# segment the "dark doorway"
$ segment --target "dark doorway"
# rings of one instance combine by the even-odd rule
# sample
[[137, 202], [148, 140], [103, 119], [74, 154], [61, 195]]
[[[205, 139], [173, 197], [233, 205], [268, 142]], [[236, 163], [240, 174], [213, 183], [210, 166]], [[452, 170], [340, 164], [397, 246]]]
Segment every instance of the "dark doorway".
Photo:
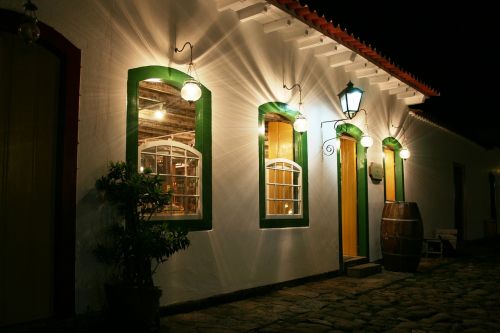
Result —
[[18, 38], [17, 29], [24, 15], [0, 8], [0, 128], [0, 326], [24, 323], [40, 319], [68, 317], [74, 315], [75, 293], [75, 217], [77, 140], [80, 70], [80, 51], [55, 30], [40, 22], [41, 38], [34, 46], [27, 46]]
[[454, 163], [453, 167], [454, 187], [454, 219], [455, 229], [457, 229], [457, 240], [459, 243], [464, 240], [465, 223], [464, 218], [464, 181], [465, 173], [464, 166], [460, 164]]
[[495, 221], [497, 220], [496, 196], [496, 183], [495, 185], [496, 179], [494, 173], [490, 173], [489, 176], [490, 199], [490, 218]]

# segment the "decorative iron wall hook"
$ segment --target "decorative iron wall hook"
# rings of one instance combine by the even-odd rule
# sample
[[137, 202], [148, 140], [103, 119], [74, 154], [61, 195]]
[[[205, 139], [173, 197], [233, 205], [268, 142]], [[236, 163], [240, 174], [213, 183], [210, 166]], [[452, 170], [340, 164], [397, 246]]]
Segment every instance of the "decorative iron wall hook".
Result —
[[298, 87], [299, 91], [299, 109], [293, 125], [295, 131], [299, 132], [299, 133], [307, 131], [308, 127], [308, 123], [307, 119], [302, 112], [302, 88], [300, 84], [296, 83], [289, 87], [284, 83], [283, 84], [283, 88], [290, 90], [295, 89], [293, 88]]
[[190, 61], [189, 66], [193, 66], [193, 55], [192, 57], [193, 49], [193, 45], [188, 41], [189, 42], [185, 42], [185, 43], [181, 49], [175, 47], [175, 53], [179, 53], [183, 51], [188, 44], [190, 48]]
[[322, 146], [322, 150], [324, 155], [326, 156], [330, 156], [334, 154], [335, 150], [335, 141], [332, 145], [331, 141], [338, 139], [338, 137], [336, 134], [337, 128], [337, 124], [340, 122], [344, 122], [349, 120], [350, 119], [346, 118], [345, 119], [331, 120], [321, 122], [321, 129], [323, 128], [323, 124], [328, 123], [333, 123], [334, 130], [335, 136], [334, 136], [323, 141]]
[[190, 103], [197, 101], [201, 97], [202, 93], [197, 73], [193, 61], [193, 46], [188, 40], [181, 49], [175, 47], [175, 53], [179, 53], [183, 51], [187, 45], [190, 47], [190, 62], [188, 65], [187, 74], [192, 77], [185, 81], [181, 90], [181, 97]]

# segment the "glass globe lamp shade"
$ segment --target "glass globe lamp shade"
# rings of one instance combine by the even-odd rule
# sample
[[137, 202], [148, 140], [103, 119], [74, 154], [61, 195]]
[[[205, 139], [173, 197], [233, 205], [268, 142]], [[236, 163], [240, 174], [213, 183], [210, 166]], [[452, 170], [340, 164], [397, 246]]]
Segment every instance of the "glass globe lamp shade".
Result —
[[300, 133], [304, 132], [308, 130], [308, 123], [307, 118], [303, 115], [299, 113], [296, 118], [293, 124], [294, 130]]
[[359, 110], [360, 105], [362, 97], [364, 92], [362, 89], [354, 87], [350, 80], [346, 88], [338, 94], [340, 100], [342, 111], [348, 119], [352, 119], [356, 115]]
[[38, 40], [40, 36], [40, 30], [37, 24], [37, 19], [28, 18], [18, 27], [18, 32], [23, 41], [28, 44], [32, 44]]
[[372, 146], [373, 144], [373, 138], [368, 135], [363, 135], [361, 138], [360, 142], [363, 147], [368, 148]]
[[185, 82], [181, 90], [181, 97], [185, 100], [189, 102], [194, 102], [198, 100], [201, 97], [202, 93], [198, 81], [191, 79], [186, 81]]
[[409, 158], [411, 156], [410, 151], [406, 148], [404, 148], [400, 150], [399, 154], [401, 158], [405, 160]]

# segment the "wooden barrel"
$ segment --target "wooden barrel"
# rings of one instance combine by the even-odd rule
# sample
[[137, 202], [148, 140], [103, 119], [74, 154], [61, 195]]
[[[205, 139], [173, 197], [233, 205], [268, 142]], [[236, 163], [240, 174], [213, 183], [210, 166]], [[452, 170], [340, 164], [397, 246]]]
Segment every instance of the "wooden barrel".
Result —
[[421, 256], [423, 237], [423, 225], [418, 207], [415, 202], [386, 202], [383, 211], [381, 225], [381, 243], [384, 267], [388, 270], [406, 272], [413, 272], [417, 270]]

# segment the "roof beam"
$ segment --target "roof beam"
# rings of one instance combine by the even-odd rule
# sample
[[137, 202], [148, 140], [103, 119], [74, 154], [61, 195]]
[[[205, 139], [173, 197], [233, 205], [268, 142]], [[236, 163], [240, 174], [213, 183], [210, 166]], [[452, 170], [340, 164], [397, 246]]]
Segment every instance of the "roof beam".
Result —
[[[364, 69], [370, 69], [376, 67], [372, 63], [365, 60], [361, 60], [361, 61], [353, 63], [354, 64], [346, 65], [344, 68], [346, 72], [351, 72]], [[358, 58], [362, 59], [364, 58], [360, 57]]]
[[417, 95], [417, 93], [414, 89], [408, 88], [407, 91], [399, 93], [395, 96], [397, 96], [397, 99], [405, 99], [409, 97], [413, 97]]
[[328, 63], [331, 68], [335, 68], [338, 67], [352, 63], [355, 59], [357, 55], [357, 54], [350, 51], [346, 51], [341, 53], [333, 55], [329, 57], [328, 58]]
[[406, 105], [410, 105], [419, 104], [424, 102], [426, 98], [425, 95], [421, 94], [422, 93], [417, 93], [415, 96], [404, 98], [404, 102]]
[[294, 26], [297, 21], [295, 21], [292, 17], [288, 17], [286, 18], [280, 19], [264, 24], [263, 25], [263, 29], [265, 33], [268, 33]]
[[301, 50], [317, 47], [319, 46], [333, 43], [333, 40], [324, 36], [320, 35], [322, 36], [316, 36], [312, 38], [305, 40], [299, 41], [298, 44], [298, 49]]
[[395, 88], [400, 87], [402, 83], [400, 81], [396, 79], [395, 81], [389, 80], [388, 82], [380, 83], [379, 85], [379, 89], [383, 91], [386, 90], [394, 89]]
[[254, 18], [260, 15], [267, 13], [268, 9], [268, 5], [265, 3], [258, 3], [242, 9], [238, 11], [237, 12], [239, 19], [241, 22], [245, 22]]
[[331, 44], [327, 44], [319, 46], [314, 49], [314, 55], [317, 57], [324, 56], [328, 56], [332, 55], [337, 54], [346, 50], [346, 49], [343, 45], [332, 43], [334, 44], [329, 43]]
[[396, 81], [396, 79], [390, 75], [385, 73], [386, 74], [376, 76], [371, 78], [370, 78], [369, 82], [371, 85], [376, 84], [382, 85], [383, 84]]
[[410, 89], [409, 88], [406, 84], [400, 84], [402, 85], [398, 85], [398, 87], [394, 88], [389, 90], [389, 94], [391, 95], [395, 95], [406, 92]]
[[380, 69], [376, 68], [369, 68], [367, 69], [357, 70], [355, 73], [355, 75], [359, 78], [364, 78], [373, 77], [382, 74], [382, 72]]
[[258, 0], [243, 0], [245, 1], [237, 0], [217, 0], [217, 7], [218, 11], [223, 11], [229, 9], [236, 11], [240, 10], [244, 8], [252, 5], [256, 3]]
[[308, 28], [302, 28], [297, 30], [284, 33], [283, 32], [283, 37], [284, 41], [289, 42], [294, 40], [301, 41], [309, 39], [315, 36], [319, 35], [319, 34], [316, 30]]

